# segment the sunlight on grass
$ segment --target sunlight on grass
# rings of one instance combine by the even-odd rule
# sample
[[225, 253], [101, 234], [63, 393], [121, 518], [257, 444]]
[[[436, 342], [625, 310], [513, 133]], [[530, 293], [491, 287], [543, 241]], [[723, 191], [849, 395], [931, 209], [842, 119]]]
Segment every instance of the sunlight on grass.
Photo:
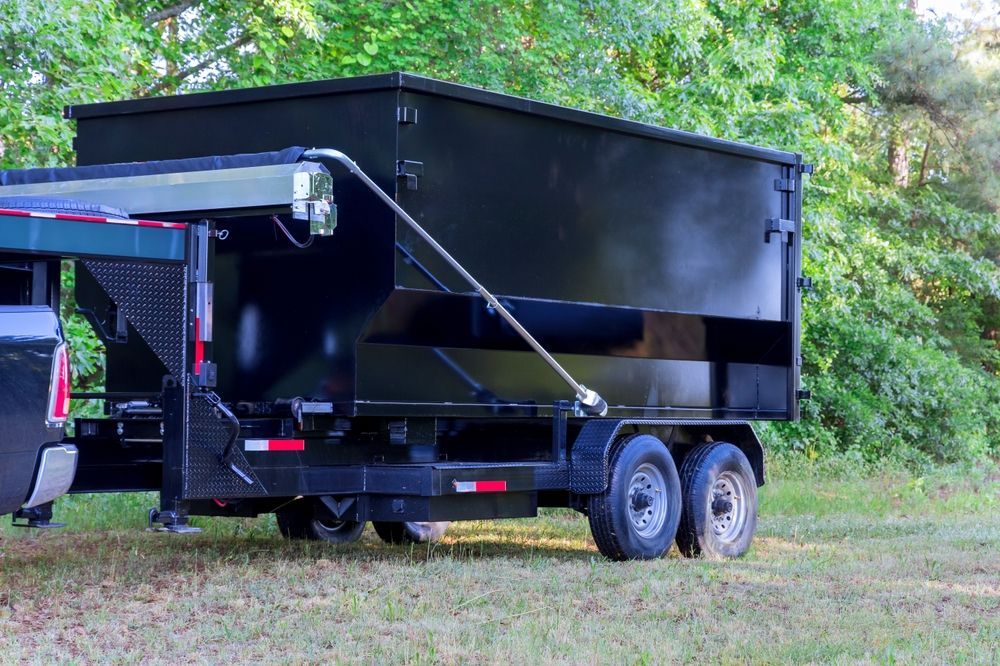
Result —
[[[183, 661], [225, 661], [454, 663], [459, 662], [601, 662], [624, 663], [769, 661], [997, 661], [1000, 642], [1000, 561], [983, 555], [1000, 551], [1000, 522], [995, 511], [1000, 481], [985, 474], [915, 484], [901, 477], [838, 481], [776, 480], [764, 487], [758, 536], [748, 556], [738, 561], [687, 560], [675, 551], [655, 562], [610, 563], [597, 554], [585, 518], [567, 510], [546, 510], [536, 519], [455, 523], [439, 545], [386, 546], [369, 529], [360, 542], [344, 547], [281, 540], [270, 515], [256, 519], [196, 519], [206, 532], [188, 537], [144, 532], [145, 511], [156, 503], [156, 495], [82, 496], [61, 500], [56, 517], [71, 523], [64, 531], [42, 533], [5, 527], [0, 532], [0, 635], [6, 647], [0, 662], [73, 660], [110, 662]], [[657, 636], [654, 650], [643, 636]]]

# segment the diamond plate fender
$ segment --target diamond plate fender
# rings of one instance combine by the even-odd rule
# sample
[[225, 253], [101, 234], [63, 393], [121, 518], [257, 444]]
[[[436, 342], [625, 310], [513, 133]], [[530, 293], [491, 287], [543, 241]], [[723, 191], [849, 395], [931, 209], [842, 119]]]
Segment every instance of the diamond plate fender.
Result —
[[[760, 443], [748, 422], [731, 420], [627, 419], [591, 419], [586, 422], [574, 442], [570, 451], [570, 491], [579, 494], [595, 494], [603, 492], [607, 488], [611, 453], [619, 432], [624, 426], [674, 426], [703, 428], [708, 432], [720, 428], [728, 431], [736, 429], [749, 431], [749, 441], [745, 435], [740, 442], [733, 442], [746, 452], [757, 475], [759, 485], [763, 480], [763, 455]], [[754, 449], [755, 442], [759, 456]]]

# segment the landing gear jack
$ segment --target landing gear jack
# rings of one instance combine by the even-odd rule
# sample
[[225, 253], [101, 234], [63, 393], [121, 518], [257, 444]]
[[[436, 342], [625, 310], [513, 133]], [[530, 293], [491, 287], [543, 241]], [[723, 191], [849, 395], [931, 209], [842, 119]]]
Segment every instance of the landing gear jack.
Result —
[[196, 527], [189, 525], [187, 516], [174, 511], [160, 511], [155, 508], [150, 508], [148, 515], [148, 530], [162, 532], [178, 534], [190, 534], [203, 532], [201, 528]]
[[25, 528], [48, 529], [65, 527], [65, 523], [51, 522], [53, 515], [52, 508], [54, 503], [49, 502], [30, 508], [21, 508], [12, 515], [12, 526]]

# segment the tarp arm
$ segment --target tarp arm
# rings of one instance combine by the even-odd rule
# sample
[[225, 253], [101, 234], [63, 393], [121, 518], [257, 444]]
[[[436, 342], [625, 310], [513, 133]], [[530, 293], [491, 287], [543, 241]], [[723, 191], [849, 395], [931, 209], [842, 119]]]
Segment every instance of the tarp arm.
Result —
[[338, 162], [358, 178], [403, 220], [473, 287], [491, 308], [495, 309], [530, 347], [559, 375], [574, 392], [578, 400], [581, 411], [588, 415], [603, 416], [607, 413], [608, 406], [605, 400], [595, 391], [577, 382], [541, 345], [531, 334], [509, 311], [425, 230], [363, 171], [357, 164], [341, 151], [327, 148], [315, 148], [302, 153], [304, 159], [322, 159]]

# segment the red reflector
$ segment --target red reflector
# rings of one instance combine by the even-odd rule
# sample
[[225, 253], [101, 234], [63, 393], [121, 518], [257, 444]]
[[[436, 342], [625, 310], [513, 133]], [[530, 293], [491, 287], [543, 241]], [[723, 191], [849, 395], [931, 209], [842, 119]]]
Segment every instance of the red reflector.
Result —
[[53, 424], [62, 424], [68, 419], [70, 408], [70, 371], [68, 354], [65, 342], [57, 346], [54, 354], [51, 374], [48, 421]]
[[244, 451], [264, 451], [268, 452], [281, 451], [305, 451], [305, 441], [302, 439], [247, 439], [244, 443]]
[[461, 493], [470, 492], [474, 493], [491, 492], [506, 492], [508, 483], [504, 480], [480, 481], [462, 481], [454, 480], [452, 484], [455, 491]]
[[268, 451], [304, 451], [305, 445], [304, 440], [298, 439], [292, 439], [288, 440], [269, 440]]
[[200, 373], [202, 364], [204, 361], [204, 343], [200, 338], [200, 329], [201, 323], [199, 317], [196, 317], [194, 324], [194, 353], [193, 370], [196, 375]]

